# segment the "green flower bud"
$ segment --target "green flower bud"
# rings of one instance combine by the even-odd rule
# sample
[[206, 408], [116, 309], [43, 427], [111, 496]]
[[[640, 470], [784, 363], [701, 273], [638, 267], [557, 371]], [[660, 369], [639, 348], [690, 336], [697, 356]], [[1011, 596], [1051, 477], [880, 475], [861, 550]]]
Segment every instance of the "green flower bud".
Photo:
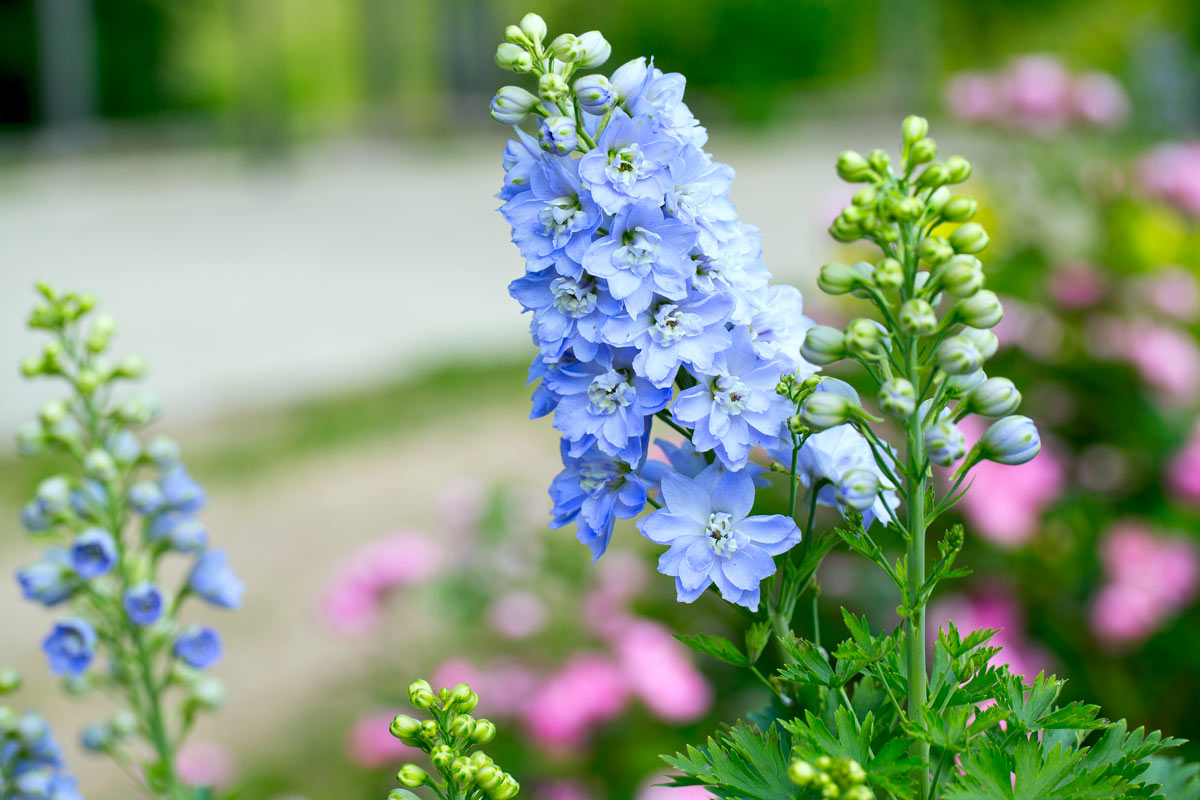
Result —
[[424, 680], [416, 680], [408, 688], [408, 694], [410, 702], [415, 708], [423, 709], [427, 709], [434, 705], [436, 699], [433, 694], [430, 684]]
[[898, 418], [905, 418], [912, 414], [915, 408], [916, 394], [915, 388], [911, 382], [903, 378], [896, 377], [886, 381], [881, 385], [878, 396], [879, 407], [885, 414]]
[[924, 212], [924, 203], [917, 197], [908, 196], [901, 199], [894, 203], [891, 210], [896, 219], [904, 221], [913, 221], [919, 219]]
[[421, 721], [409, 716], [401, 714], [396, 716], [389, 727], [389, 733], [403, 743], [410, 746], [418, 746], [420, 739]]
[[535, 13], [527, 13], [518, 24], [521, 32], [533, 42], [541, 42], [545, 37], [547, 33], [547, 26], [543, 18]]
[[843, 216], [839, 216], [834, 222], [829, 229], [830, 235], [838, 241], [845, 243], [849, 243], [862, 238], [863, 230], [861, 226], [853, 223], [848, 220]]
[[114, 376], [126, 379], [138, 379], [144, 375], [146, 368], [146, 364], [145, 359], [137, 355], [130, 355], [125, 357], [118, 363], [114, 372]]
[[821, 266], [817, 282], [819, 288], [826, 293], [832, 295], [840, 295], [848, 293], [857, 287], [859, 282], [857, 273], [848, 265], [840, 263], [829, 263]]
[[886, 290], [897, 290], [903, 285], [904, 277], [903, 267], [898, 260], [891, 258], [885, 258], [876, 265], [872, 273], [874, 282], [879, 288]]
[[[466, 683], [458, 683], [451, 691], [447, 705], [456, 707], [464, 713], [472, 710], [477, 702], [477, 698]], [[474, 703], [471, 702], [472, 698], [476, 699]]]
[[565, 63], [573, 63], [583, 58], [584, 54], [583, 46], [578, 37], [570, 33], [563, 33], [556, 37], [549, 45], [550, 52], [559, 60]]
[[975, 328], [985, 329], [993, 327], [1000, 322], [1003, 316], [1003, 308], [996, 294], [988, 290], [981, 290], [973, 295], [959, 300], [953, 307], [958, 319], [966, 325]]
[[924, 431], [924, 442], [927, 455], [932, 463], [940, 466], [947, 467], [962, 458], [966, 452], [966, 441], [961, 431], [952, 423], [947, 421], [934, 424]]
[[845, 349], [851, 353], [862, 355], [876, 351], [880, 344], [881, 338], [880, 325], [868, 319], [858, 318], [850, 322], [845, 328], [843, 337]]
[[469, 714], [463, 714], [454, 717], [449, 724], [449, 730], [455, 736], [464, 738], [469, 737], [475, 726], [475, 721]]
[[870, 470], [856, 468], [848, 470], [844, 473], [836, 489], [835, 496], [837, 501], [841, 506], [864, 512], [873, 506], [881, 488], [878, 476]]
[[130, 710], [119, 710], [113, 714], [109, 722], [109, 726], [113, 733], [118, 738], [127, 738], [134, 735], [138, 732], [139, 724], [136, 716]]
[[999, 343], [998, 337], [990, 331], [968, 327], [964, 327], [958, 334], [960, 336], [972, 342], [979, 351], [985, 360], [994, 356], [998, 349]]
[[981, 290], [984, 284], [984, 277], [981, 264], [977, 258], [967, 255], [956, 255], [945, 263], [944, 268], [938, 273], [941, 286], [952, 295], [959, 298], [969, 297]]
[[866, 784], [859, 784], [851, 787], [841, 794], [841, 800], [876, 800], [874, 793]]
[[17, 691], [21, 686], [22, 680], [20, 672], [14, 668], [8, 668], [0, 669], [0, 695], [9, 694]]
[[932, 139], [927, 137], [919, 140], [913, 143], [909, 151], [907, 162], [910, 168], [933, 160], [937, 154], [937, 149], [936, 142]]
[[928, 301], [918, 298], [914, 298], [904, 303], [900, 308], [898, 320], [901, 327], [908, 335], [919, 336], [926, 336], [932, 334], [937, 327], [938, 321], [932, 305]]
[[925, 118], [915, 115], [911, 115], [902, 122], [902, 134], [904, 143], [910, 145], [922, 139], [927, 135], [929, 128], [928, 122]]
[[505, 29], [504, 37], [506, 42], [517, 44], [522, 44], [528, 41], [518, 25], [508, 25]]
[[952, 156], [946, 159], [945, 165], [949, 172], [950, 182], [955, 184], [964, 182], [969, 178], [972, 172], [972, 168], [969, 162], [960, 156]]
[[474, 779], [477, 786], [485, 792], [490, 792], [498, 787], [504, 778], [504, 772], [494, 765], [485, 765], [476, 767]]
[[956, 195], [947, 202], [941, 213], [944, 219], [953, 222], [965, 222], [974, 217], [978, 209], [978, 203], [972, 198], [965, 195]]
[[406, 764], [401, 768], [397, 774], [397, 781], [403, 786], [410, 789], [417, 788], [426, 784], [429, 779], [428, 773], [420, 767], [414, 764]]
[[611, 45], [599, 31], [594, 30], [580, 34], [579, 39], [584, 51], [584, 56], [578, 63], [581, 69], [592, 69], [601, 65], [606, 62], [611, 54]]
[[839, 176], [847, 182], [866, 182], [872, 180], [873, 175], [868, 161], [860, 154], [854, 151], [845, 151], [839, 155], [836, 168]]
[[474, 728], [470, 735], [471, 741], [476, 744], [485, 744], [493, 740], [497, 732], [495, 724], [489, 720], [485, 719], [481, 719], [475, 722]]
[[878, 195], [876, 187], [868, 185], [857, 191], [853, 196], [852, 201], [854, 205], [863, 208], [867, 208], [874, 205]]
[[985, 230], [978, 223], [968, 222], [952, 233], [950, 237], [950, 244], [956, 252], [961, 253], [977, 254], [987, 247], [990, 240]]
[[869, 166], [877, 173], [882, 176], [887, 174], [890, 167], [890, 159], [886, 151], [879, 149], [874, 149], [869, 153], [867, 158]]
[[428, 744], [432, 744], [438, 741], [441, 737], [440, 731], [436, 722], [432, 720], [426, 720], [421, 723], [419, 737]]
[[77, 375], [75, 383], [80, 392], [88, 396], [92, 395], [100, 386], [102, 382], [100, 375], [94, 369], [82, 368]]
[[20, 363], [20, 370], [22, 375], [27, 378], [34, 377], [42, 373], [45, 364], [44, 359], [40, 356], [27, 356], [22, 359]]
[[492, 118], [499, 123], [507, 125], [516, 125], [524, 121], [539, 103], [539, 98], [521, 87], [511, 86], [504, 86], [497, 92], [492, 101], [490, 111]]
[[814, 431], [822, 431], [846, 423], [852, 418], [855, 408], [850, 399], [834, 392], [823, 391], [813, 393], [805, 402], [801, 412], [801, 419], [808, 428]]
[[509, 42], [505, 42], [498, 45], [494, 58], [495, 62], [499, 67], [516, 72], [529, 71], [518, 69], [518, 65], [527, 62], [532, 66], [532, 59], [528, 52], [520, 45]]
[[930, 194], [926, 204], [927, 209], [932, 215], [936, 216], [941, 214], [942, 210], [951, 198], [951, 194], [948, 188], [943, 185]]
[[982, 457], [1000, 464], [1017, 465], [1028, 462], [1040, 452], [1040, 435], [1033, 421], [1026, 416], [1015, 415], [1005, 417], [993, 423], [984, 433], [977, 446]]
[[807, 786], [815, 782], [817, 775], [817, 771], [812, 765], [805, 761], [801, 760], [795, 760], [790, 763], [787, 771], [789, 779], [794, 783], [802, 787]]
[[1022, 396], [1010, 379], [1002, 377], [987, 378], [971, 389], [964, 398], [964, 404], [967, 411], [989, 417], [1004, 417], [1016, 411], [1022, 400]]
[[471, 754], [470, 758], [477, 771], [488, 765], [494, 765], [494, 761], [487, 754], [482, 751], [477, 751]]
[[450, 772], [451, 776], [455, 782], [461, 785], [467, 785], [474, 782], [476, 775], [476, 770], [469, 759], [460, 757], [454, 760], [450, 767]]
[[107, 451], [97, 448], [89, 452], [85, 457], [83, 464], [86, 474], [91, 477], [103, 482], [111, 481], [116, 479], [118, 472], [116, 462]]
[[952, 399], [964, 397], [970, 390], [988, 378], [983, 370], [979, 369], [974, 372], [962, 375], [951, 375], [947, 377], [945, 384], [947, 396]]
[[947, 262], [955, 253], [949, 242], [941, 236], [930, 235], [924, 238], [920, 245], [919, 249], [921, 260], [933, 267], [939, 266]]
[[817, 325], [807, 331], [805, 339], [801, 349], [801, 354], [804, 359], [817, 366], [824, 366], [834, 363], [844, 357], [846, 353], [845, 340], [842, 332], [829, 326]]
[[456, 759], [456, 753], [451, 747], [445, 744], [437, 744], [430, 752], [430, 759], [433, 764], [441, 769], [447, 767]]
[[801, 435], [809, 430], [804, 424], [802, 419], [799, 414], [789, 416], [786, 422], [789, 432], [796, 435]]
[[963, 375], [972, 373], [980, 368], [984, 360], [982, 355], [972, 342], [964, 337], [955, 335], [947, 338], [938, 345], [936, 353], [939, 368], [948, 375]]
[[835, 779], [844, 786], [851, 786], [865, 783], [867, 776], [861, 765], [856, 760], [850, 759], [840, 759], [835, 766]]
[[950, 172], [946, 165], [937, 162], [933, 162], [927, 166], [917, 180], [917, 186], [921, 188], [928, 188], [941, 187], [950, 181]]
[[538, 88], [539, 94], [545, 101], [556, 103], [564, 102], [570, 97], [570, 88], [563, 76], [553, 72], [547, 72], [539, 78]]
[[506, 774], [498, 786], [487, 793], [491, 800], [508, 800], [516, 795], [519, 791], [519, 783], [510, 775]]

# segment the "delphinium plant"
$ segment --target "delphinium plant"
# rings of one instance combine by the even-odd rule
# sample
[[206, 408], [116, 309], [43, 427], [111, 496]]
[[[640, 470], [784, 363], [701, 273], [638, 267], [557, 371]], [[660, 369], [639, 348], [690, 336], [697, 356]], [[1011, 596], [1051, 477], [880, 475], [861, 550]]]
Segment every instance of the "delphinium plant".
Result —
[[[637, 58], [608, 76], [578, 73], [602, 65], [611, 50], [599, 32], [548, 38], [545, 23], [532, 13], [506, 30], [496, 62], [536, 81], [536, 92], [504, 86], [492, 102], [492, 116], [517, 131], [505, 150], [501, 208], [528, 268], [509, 290], [532, 316], [534, 417], [550, 414], [562, 437], [564, 469], [551, 485], [553, 526], [572, 523], [596, 559], [604, 554], [617, 519], [637, 517], [641, 535], [664, 547], [658, 571], [674, 578], [680, 602], [693, 602], [710, 590], [747, 614], [742, 642], [696, 633], [682, 638], [696, 649], [750, 670], [771, 694], [771, 705], [667, 762], [679, 772], [674, 785], [702, 785], [721, 798], [1016, 798], [1153, 797], [1149, 757], [1178, 742], [1102, 719], [1096, 706], [1057, 702], [1063, 682], [1041, 674], [1031, 681], [993, 664], [992, 631], [926, 630], [926, 606], [942, 581], [965, 573], [954, 564], [966, 533], [956, 526], [938, 532], [937, 521], [969, 488], [971, 469], [983, 460], [1015, 466], [1036, 457], [1041, 441], [1032, 420], [1015, 414], [1022, 396], [1012, 381], [983, 372], [1003, 310], [976, 257], [989, 244], [973, 199], [950, 189], [968, 178], [972, 167], [959, 156], [939, 161], [924, 118], [908, 117], [896, 166], [884, 151], [841, 154], [837, 172], [862, 188], [830, 228], [840, 242], [869, 242], [881, 251], [876, 261], [823, 266], [818, 284], [826, 293], [861, 297], [873, 312], [837, 331], [804, 318], [798, 291], [769, 283], [755, 228], [739, 221], [728, 196], [734, 172], [704, 151], [705, 133], [683, 101], [684, 79]], [[897, 591], [899, 626], [842, 611], [849, 639], [826, 648], [815, 625], [804, 637], [794, 629], [801, 598], [817, 603], [815, 575], [824, 555], [840, 544], [874, 563]], [[817, 372], [842, 360], [856, 363], [878, 388], [872, 413], [848, 384]], [[774, 475], [786, 484], [788, 515], [754, 515], [756, 489]], [[956, 424], [970, 414], [995, 419], [972, 447]], [[816, 505], [835, 506], [845, 519], [833, 532], [814, 528]], [[650, 454], [655, 419], [669, 436]]]
[[[18, 448], [25, 456], [51, 452], [71, 467], [42, 481], [20, 518], [32, 538], [46, 547], [41, 559], [21, 569], [16, 576], [25, 598], [47, 607], [67, 609], [42, 643], [52, 673], [63, 677], [65, 690], [74, 695], [97, 691], [111, 697], [116, 707], [110, 718], [87, 727], [81, 734], [85, 749], [112, 756], [145, 795], [170, 800], [197, 800], [214, 796], [210, 788], [185, 786], [178, 773], [175, 759], [199, 712], [219, 706], [223, 699], [222, 682], [205, 672], [221, 655], [221, 639], [214, 628], [181, 620], [183, 608], [194, 599], [223, 610], [239, 607], [244, 587], [229, 568], [224, 551], [209, 547], [207, 530], [197, 517], [207, 498], [182, 465], [178, 444], [159, 436], [143, 444], [134, 431], [153, 421], [159, 407], [150, 395], [124, 393], [122, 385], [143, 376], [143, 359], [131, 355], [114, 361], [108, 354], [116, 323], [107, 314], [93, 314], [94, 297], [39, 287], [40, 299], [28, 323], [51, 337], [40, 354], [28, 358], [20, 365], [25, 376], [62, 380], [70, 394], [43, 406], [37, 420], [19, 429]], [[160, 574], [172, 560], [189, 566], [184, 581], [174, 588]]]
[[[82, 800], [74, 778], [66, 772], [61, 748], [55, 739], [46, 720], [41, 715], [31, 711], [19, 712], [5, 705], [0, 705], [0, 800]], [[20, 688], [21, 676], [15, 669], [0, 669], [0, 696], [13, 694]]]

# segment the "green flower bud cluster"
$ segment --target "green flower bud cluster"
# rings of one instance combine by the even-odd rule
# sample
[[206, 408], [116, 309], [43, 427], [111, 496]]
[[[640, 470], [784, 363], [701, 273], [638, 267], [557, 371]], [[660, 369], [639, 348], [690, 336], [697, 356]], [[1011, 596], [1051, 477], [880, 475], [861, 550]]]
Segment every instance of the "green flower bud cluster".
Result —
[[394, 790], [388, 799], [410, 797], [406, 791], [428, 785], [433, 786], [440, 797], [485, 797], [491, 800], [508, 800], [517, 794], [520, 787], [514, 778], [503, 770], [485, 753], [477, 748], [492, 741], [496, 734], [496, 726], [490, 720], [473, 718], [470, 713], [477, 706], [479, 699], [466, 683], [434, 692], [427, 680], [417, 680], [408, 687], [410, 704], [416, 709], [428, 712], [432, 718], [423, 721], [404, 714], [396, 716], [389, 727], [390, 733], [403, 743], [428, 753], [431, 763], [441, 775], [440, 781], [416, 764], [405, 764], [398, 773], [397, 780], [405, 790]]
[[788, 775], [792, 782], [808, 791], [803, 797], [820, 798], [824, 800], [874, 800], [875, 796], [870, 787], [866, 784], [867, 774], [857, 761], [844, 758], [833, 759], [824, 755], [815, 759], [812, 763], [798, 758], [791, 761], [788, 768]]

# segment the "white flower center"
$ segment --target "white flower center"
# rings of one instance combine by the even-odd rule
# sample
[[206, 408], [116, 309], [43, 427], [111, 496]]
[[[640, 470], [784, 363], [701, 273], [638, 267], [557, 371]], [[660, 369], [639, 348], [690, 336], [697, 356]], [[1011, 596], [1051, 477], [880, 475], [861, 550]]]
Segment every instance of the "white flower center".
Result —
[[635, 390], [627, 381], [624, 375], [614, 369], [596, 377], [590, 385], [587, 391], [589, 402], [589, 409], [593, 414], [608, 415], [615, 413], [619, 408], [627, 407], [633, 402], [635, 395]]
[[578, 198], [571, 196], [562, 196], [550, 201], [539, 213], [539, 219], [546, 235], [551, 237], [555, 248], [564, 247], [573, 233], [586, 227], [587, 220]]
[[584, 284], [572, 278], [561, 277], [551, 281], [550, 288], [554, 298], [554, 305], [562, 313], [573, 318], [578, 318], [593, 312], [597, 302], [597, 295], [592, 284]]
[[606, 176], [615, 187], [619, 187], [625, 191], [629, 191], [638, 180], [643, 177], [646, 171], [645, 157], [640, 148], [635, 142], [608, 153], [608, 163], [605, 169]]
[[653, 325], [650, 329], [651, 339], [661, 346], [670, 346], [686, 336], [696, 334], [702, 326], [697, 315], [682, 311], [675, 304], [664, 304], [655, 312]]
[[706, 542], [712, 551], [719, 556], [731, 554], [739, 549], [732, 530], [732, 518], [730, 514], [723, 512], [712, 512], [705, 530]]
[[656, 234], [641, 227], [637, 227], [625, 233], [622, 238], [623, 244], [613, 255], [614, 265], [619, 268], [626, 269], [641, 277], [645, 277], [650, 271], [658, 259], [661, 238]]
[[578, 471], [580, 488], [591, 495], [595, 495], [605, 490], [611, 485], [615, 484], [619, 477], [618, 470], [612, 462], [600, 461], [588, 461], [580, 465]]
[[713, 385], [713, 392], [714, 400], [721, 409], [731, 416], [740, 414], [745, 407], [749, 388], [738, 378], [731, 376], [719, 376]]

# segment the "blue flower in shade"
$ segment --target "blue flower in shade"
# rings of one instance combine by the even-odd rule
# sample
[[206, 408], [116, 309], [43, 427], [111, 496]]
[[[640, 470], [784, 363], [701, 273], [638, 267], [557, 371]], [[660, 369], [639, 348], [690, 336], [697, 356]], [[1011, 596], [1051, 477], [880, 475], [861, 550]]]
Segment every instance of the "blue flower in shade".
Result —
[[159, 487], [162, 493], [164, 506], [179, 511], [191, 513], [197, 511], [203, 507], [206, 502], [206, 495], [202, 486], [191, 478], [182, 464], [177, 464], [164, 470], [159, 482]]
[[46, 503], [39, 498], [35, 498], [22, 507], [20, 517], [22, 525], [28, 532], [35, 533], [47, 531], [53, 523], [54, 516], [47, 507]]
[[93, 657], [97, 638], [95, 632], [89, 623], [79, 618], [68, 618], [57, 623], [43, 643], [43, 649], [48, 659], [51, 671], [57, 675], [78, 676], [86, 671]]
[[[638, 86], [622, 95], [623, 106], [634, 116], [644, 116], [653, 120], [657, 129], [679, 142], [699, 148], [705, 144], [708, 138], [707, 133], [683, 101], [686, 85], [686, 78], [680, 73], [664, 73], [651, 64], [645, 71], [645, 76]], [[618, 77], [615, 72], [612, 81], [615, 86], [618, 82]], [[629, 77], [636, 78], [636, 72]]]
[[607, 358], [567, 365], [548, 373], [543, 380], [559, 400], [553, 424], [570, 444], [567, 452], [577, 458], [595, 446], [606, 455], [619, 457], [630, 463], [637, 461], [646, 447], [640, 438], [646, 429], [647, 418], [666, 407], [672, 395], [671, 387], [656, 387], [649, 381], [637, 375], [630, 365], [632, 352], [618, 352]]
[[240, 606], [244, 585], [228, 566], [226, 553], [222, 550], [209, 550], [199, 557], [193, 567], [188, 580], [188, 586], [190, 590], [215, 606], [232, 609]]
[[733, 300], [725, 294], [695, 295], [683, 301], [660, 300], [633, 318], [626, 315], [614, 316], [604, 325], [603, 336], [611, 345], [637, 348], [633, 368], [658, 386], [670, 386], [681, 364], [685, 363], [697, 370], [706, 371], [712, 368], [715, 355], [729, 346], [730, 336], [725, 324], [733, 307]]
[[135, 624], [141, 626], [152, 625], [160, 619], [163, 613], [165, 602], [165, 598], [159, 587], [149, 581], [138, 584], [126, 590], [123, 599], [123, 606], [130, 620]]
[[735, 324], [746, 324], [749, 320], [749, 313], [744, 308], [748, 302], [743, 296], [755, 292], [768, 285], [771, 276], [761, 259], [761, 236], [759, 230], [754, 226], [738, 222], [733, 228], [733, 234], [716, 249], [697, 248], [691, 254], [694, 272], [690, 282], [694, 290], [707, 293], [716, 291], [729, 292], [738, 302], [732, 320]]
[[518, 127], [513, 126], [518, 138], [508, 141], [502, 156], [502, 165], [505, 172], [503, 187], [497, 197], [506, 201], [521, 193], [529, 190], [532, 172], [543, 160], [543, 154], [536, 139]]
[[18, 570], [17, 579], [25, 598], [49, 607], [63, 602], [73, 594], [76, 584], [75, 576], [71, 565], [71, 555], [66, 549], [59, 547], [49, 547], [42, 560]]
[[154, 515], [143, 529], [145, 541], [152, 543], [165, 542], [173, 551], [189, 553], [203, 550], [207, 542], [207, 528], [189, 513], [169, 510]]
[[611, 296], [622, 301], [630, 315], [636, 315], [650, 306], [656, 293], [673, 300], [683, 300], [686, 296], [689, 281], [695, 269], [690, 257], [697, 235], [694, 229], [680, 221], [664, 217], [661, 209], [652, 201], [642, 201], [628, 207], [614, 218], [609, 235], [594, 242], [584, 256], [583, 267], [592, 275], [606, 279]]
[[71, 549], [71, 564], [80, 578], [89, 580], [109, 572], [116, 563], [118, 555], [116, 542], [110, 533], [104, 529], [92, 527], [85, 530], [76, 537]]
[[700, 247], [711, 252], [719, 248], [720, 243], [736, 233], [736, 210], [727, 196], [734, 177], [734, 171], [731, 166], [713, 161], [709, 155], [696, 147], [685, 147], [670, 164], [672, 186], [665, 195], [665, 207], [672, 217], [698, 228]]
[[642, 116], [632, 118], [620, 109], [614, 111], [596, 146], [579, 160], [579, 174], [596, 203], [608, 214], [616, 214], [632, 203], [648, 199], [658, 206], [671, 183], [668, 165], [680, 149], [680, 144], [669, 136], [658, 131], [650, 118]]
[[553, 503], [551, 527], [558, 528], [574, 521], [578, 527], [577, 538], [589, 547], [595, 560], [606, 551], [616, 519], [634, 518], [645, 507], [646, 491], [632, 464], [620, 459], [607, 456], [595, 449], [579, 457], [572, 457], [567, 453], [568, 444], [564, 441], [562, 445], [564, 468], [552, 482], [549, 490]]
[[777, 361], [764, 361], [755, 354], [748, 328], [735, 328], [730, 348], [719, 355], [710, 374], [697, 376], [700, 382], [678, 394], [670, 409], [676, 422], [694, 429], [691, 443], [701, 452], [712, 450], [731, 471], [744, 468], [752, 446], [773, 447], [779, 445], [785, 420], [795, 410], [790, 402], [776, 393], [776, 387], [783, 371]]
[[557, 406], [559, 398], [552, 392], [543, 380], [547, 374], [566, 365], [576, 363], [577, 360], [571, 352], [566, 352], [561, 358], [551, 359], [545, 359], [538, 355], [532, 361], [528, 370], [526, 385], [537, 383], [531, 397], [531, 406], [530, 419], [536, 419], [545, 416], [553, 411]]
[[601, 220], [600, 210], [584, 190], [578, 175], [577, 160], [547, 157], [540, 166], [531, 170], [529, 191], [523, 192], [503, 205], [500, 212], [512, 227], [514, 241], [527, 261], [528, 269], [534, 272], [554, 265], [563, 276], [579, 277], [581, 273], [580, 263]]
[[732, 603], [756, 610], [760, 599], [759, 583], [775, 571], [773, 556], [786, 552], [800, 541], [801, 533], [793, 521], [785, 516], [750, 516], [755, 494], [753, 478], [746, 474], [710, 467], [692, 479], [671, 471], [662, 476], [662, 494], [665, 505], [638, 522], [638, 528], [647, 539], [670, 547], [660, 558], [658, 568], [661, 573], [675, 577], [678, 601], [691, 603], [715, 582], [723, 598]]
[[46, 766], [36, 766], [21, 772], [14, 778], [11, 793], [3, 796], [15, 800], [82, 800], [74, 778], [59, 773], [55, 768]]
[[201, 669], [207, 668], [219, 660], [222, 654], [222, 647], [220, 637], [215, 630], [206, 626], [192, 625], [186, 629], [176, 638], [172, 649], [175, 656], [188, 665], [194, 668]]
[[141, 454], [141, 446], [136, 435], [127, 430], [121, 430], [107, 437], [104, 447], [118, 464], [133, 464]]
[[756, 355], [765, 360], [777, 360], [785, 372], [796, 372], [801, 379], [818, 372], [818, 368], [808, 362], [801, 356], [800, 351], [807, 332], [815, 323], [803, 314], [802, 294], [795, 287], [784, 285], [773, 285], [745, 295], [748, 305], [749, 317], [747, 323], [753, 335], [753, 344]]
[[540, 349], [543, 358], [559, 358], [570, 348], [579, 360], [593, 360], [601, 346], [600, 328], [609, 317], [622, 311], [621, 304], [608, 293], [606, 284], [587, 275], [576, 278], [563, 276], [551, 268], [542, 272], [528, 274], [509, 284], [509, 292], [527, 311], [532, 311], [531, 332]]
[[[899, 506], [899, 499], [893, 486], [876, 463], [867, 440], [849, 424], [844, 424], [810, 435], [799, 452], [797, 462], [797, 474], [804, 486], [811, 488], [818, 483], [824, 483], [818, 492], [817, 501], [820, 505], [836, 507], [845, 515], [850, 510], [841, 506], [836, 497], [837, 486], [848, 471], [855, 469], [867, 470], [876, 474], [883, 489], [872, 506], [863, 512], [863, 525], [868, 528], [879, 518], [886, 526], [891, 518], [888, 508], [894, 509]], [[771, 451], [771, 455], [790, 470], [791, 447]], [[893, 467], [894, 461], [888, 453], [889, 468]], [[827, 378], [822, 382], [822, 386], [832, 380]]]
[[[695, 477], [710, 466], [722, 471], [727, 468], [719, 462], [710, 463], [711, 457], [697, 451], [688, 440], [682, 440], [678, 444], [662, 439], [655, 439], [654, 444], [667, 460], [647, 459], [639, 473], [648, 491], [660, 491], [662, 476], [670, 472], [675, 472], [687, 477]], [[766, 469], [760, 465], [753, 462], [747, 462], [742, 472], [751, 476], [757, 488], [764, 488], [770, 485], [770, 481], [765, 477]]]

